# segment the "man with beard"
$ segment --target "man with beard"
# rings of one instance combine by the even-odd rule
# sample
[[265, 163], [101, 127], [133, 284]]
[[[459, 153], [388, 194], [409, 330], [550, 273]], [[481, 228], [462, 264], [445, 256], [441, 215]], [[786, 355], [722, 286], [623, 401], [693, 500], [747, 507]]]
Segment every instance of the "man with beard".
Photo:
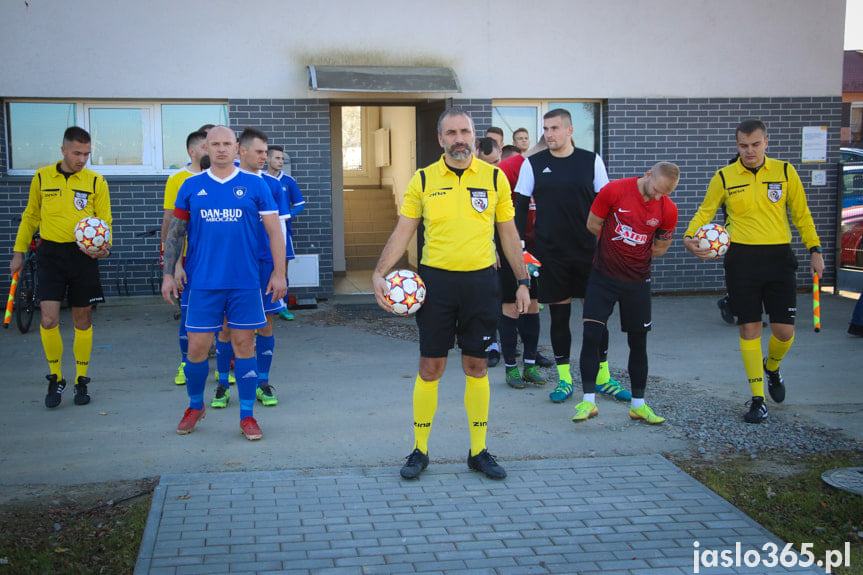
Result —
[[475, 135], [473, 122], [465, 111], [453, 107], [442, 114], [438, 123], [438, 140], [445, 153], [438, 162], [416, 172], [408, 185], [399, 220], [380, 257], [372, 276], [377, 303], [386, 310], [393, 311], [386, 299], [389, 290], [385, 276], [404, 253], [421, 220], [424, 224], [424, 240], [418, 272], [426, 284], [427, 296], [416, 317], [420, 339], [420, 362], [413, 395], [413, 407], [415, 439], [414, 448], [400, 472], [404, 479], [416, 479], [428, 465], [428, 439], [437, 405], [439, 381], [444, 372], [448, 353], [457, 340], [462, 352], [462, 367], [466, 377], [465, 406], [468, 418], [471, 445], [467, 462], [470, 469], [483, 472], [492, 479], [503, 479], [507, 474], [485, 447], [490, 394], [486, 348], [494, 333], [500, 312], [499, 286], [495, 263], [493, 232], [495, 227], [499, 233], [504, 252], [518, 280], [517, 307], [523, 313], [529, 304], [528, 278], [515, 225], [509, 183], [499, 169], [475, 158], [472, 153]]

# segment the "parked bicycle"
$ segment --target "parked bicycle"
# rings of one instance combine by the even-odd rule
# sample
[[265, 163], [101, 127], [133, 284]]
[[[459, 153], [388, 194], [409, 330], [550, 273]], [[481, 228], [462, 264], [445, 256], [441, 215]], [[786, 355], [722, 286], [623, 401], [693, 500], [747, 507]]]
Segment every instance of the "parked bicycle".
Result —
[[15, 295], [14, 304], [18, 329], [23, 334], [28, 332], [32, 324], [33, 316], [39, 305], [36, 250], [41, 242], [41, 238], [37, 230], [32, 239], [29, 248], [23, 259], [23, 265], [19, 273], [17, 290]]

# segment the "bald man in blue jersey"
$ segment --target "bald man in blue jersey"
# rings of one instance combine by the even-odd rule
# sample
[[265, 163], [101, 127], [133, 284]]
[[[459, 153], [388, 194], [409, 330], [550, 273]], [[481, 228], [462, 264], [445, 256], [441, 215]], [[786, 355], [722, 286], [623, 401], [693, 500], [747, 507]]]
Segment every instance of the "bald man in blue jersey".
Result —
[[257, 253], [260, 220], [269, 238], [274, 267], [265, 293], [275, 301], [286, 295], [284, 242], [278, 217], [278, 210], [269, 189], [261, 177], [238, 169], [233, 161], [237, 151], [237, 138], [233, 131], [223, 125], [209, 130], [206, 146], [212, 167], [199, 175], [188, 178], [180, 189], [165, 245], [165, 270], [161, 293], [168, 303], [178, 296], [178, 283], [185, 282], [185, 272], [180, 268], [173, 274], [185, 239], [188, 234], [188, 248], [185, 266], [195, 281], [190, 290], [186, 325], [189, 338], [188, 362], [184, 368], [190, 402], [177, 428], [178, 434], [187, 435], [205, 415], [203, 393], [209, 369], [207, 355], [215, 333], [226, 319], [231, 328], [240, 403], [240, 429], [248, 440], [260, 439], [263, 433], [253, 415], [257, 382], [257, 364], [254, 347], [254, 330], [267, 326], [260, 287]]

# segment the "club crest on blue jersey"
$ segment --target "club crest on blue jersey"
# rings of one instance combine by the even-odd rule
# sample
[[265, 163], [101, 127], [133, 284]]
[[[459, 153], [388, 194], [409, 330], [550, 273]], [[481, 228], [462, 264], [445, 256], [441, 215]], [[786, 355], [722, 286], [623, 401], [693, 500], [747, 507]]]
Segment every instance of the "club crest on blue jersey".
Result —
[[238, 186], [233, 188], [233, 192], [235, 196], [239, 199], [243, 199], [246, 195], [247, 193], [247, 189], [243, 186]]
[[489, 207], [488, 191], [484, 189], [477, 189], [469, 188], [471, 196], [471, 205], [477, 212], [482, 213]]
[[81, 211], [87, 206], [88, 202], [88, 198], [89, 194], [86, 192], [76, 191], [74, 195], [74, 205], [77, 210]]
[[767, 194], [770, 201], [774, 203], [778, 202], [783, 196], [782, 184], [778, 183], [768, 184], [768, 189]]

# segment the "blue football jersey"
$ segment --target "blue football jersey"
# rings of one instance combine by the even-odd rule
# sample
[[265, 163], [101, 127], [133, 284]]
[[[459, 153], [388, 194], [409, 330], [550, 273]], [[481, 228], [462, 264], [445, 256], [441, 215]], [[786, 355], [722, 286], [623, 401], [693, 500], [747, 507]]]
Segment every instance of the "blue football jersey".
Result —
[[[261, 176], [269, 188], [273, 198], [277, 206], [279, 215], [287, 215], [290, 211], [284, 192], [281, 185], [278, 180], [262, 171]], [[260, 261], [273, 262], [272, 253], [270, 249], [269, 237], [261, 220], [259, 232], [258, 258]], [[280, 219], [280, 225], [283, 236], [287, 238], [285, 219]]]
[[292, 232], [291, 219], [304, 210], [305, 206], [305, 201], [303, 196], [295, 179], [281, 171], [278, 178], [287, 201], [290, 211], [291, 218], [286, 220], [286, 231], [288, 236], [292, 236]]
[[261, 215], [276, 214], [278, 210], [271, 191], [260, 176], [236, 169], [231, 176], [223, 180], [213, 176], [209, 170], [187, 179], [181, 186], [175, 205], [179, 217], [187, 215], [189, 222], [187, 230], [188, 246], [186, 265], [189, 276], [194, 278], [194, 289], [259, 289], [258, 257], [258, 243]]

